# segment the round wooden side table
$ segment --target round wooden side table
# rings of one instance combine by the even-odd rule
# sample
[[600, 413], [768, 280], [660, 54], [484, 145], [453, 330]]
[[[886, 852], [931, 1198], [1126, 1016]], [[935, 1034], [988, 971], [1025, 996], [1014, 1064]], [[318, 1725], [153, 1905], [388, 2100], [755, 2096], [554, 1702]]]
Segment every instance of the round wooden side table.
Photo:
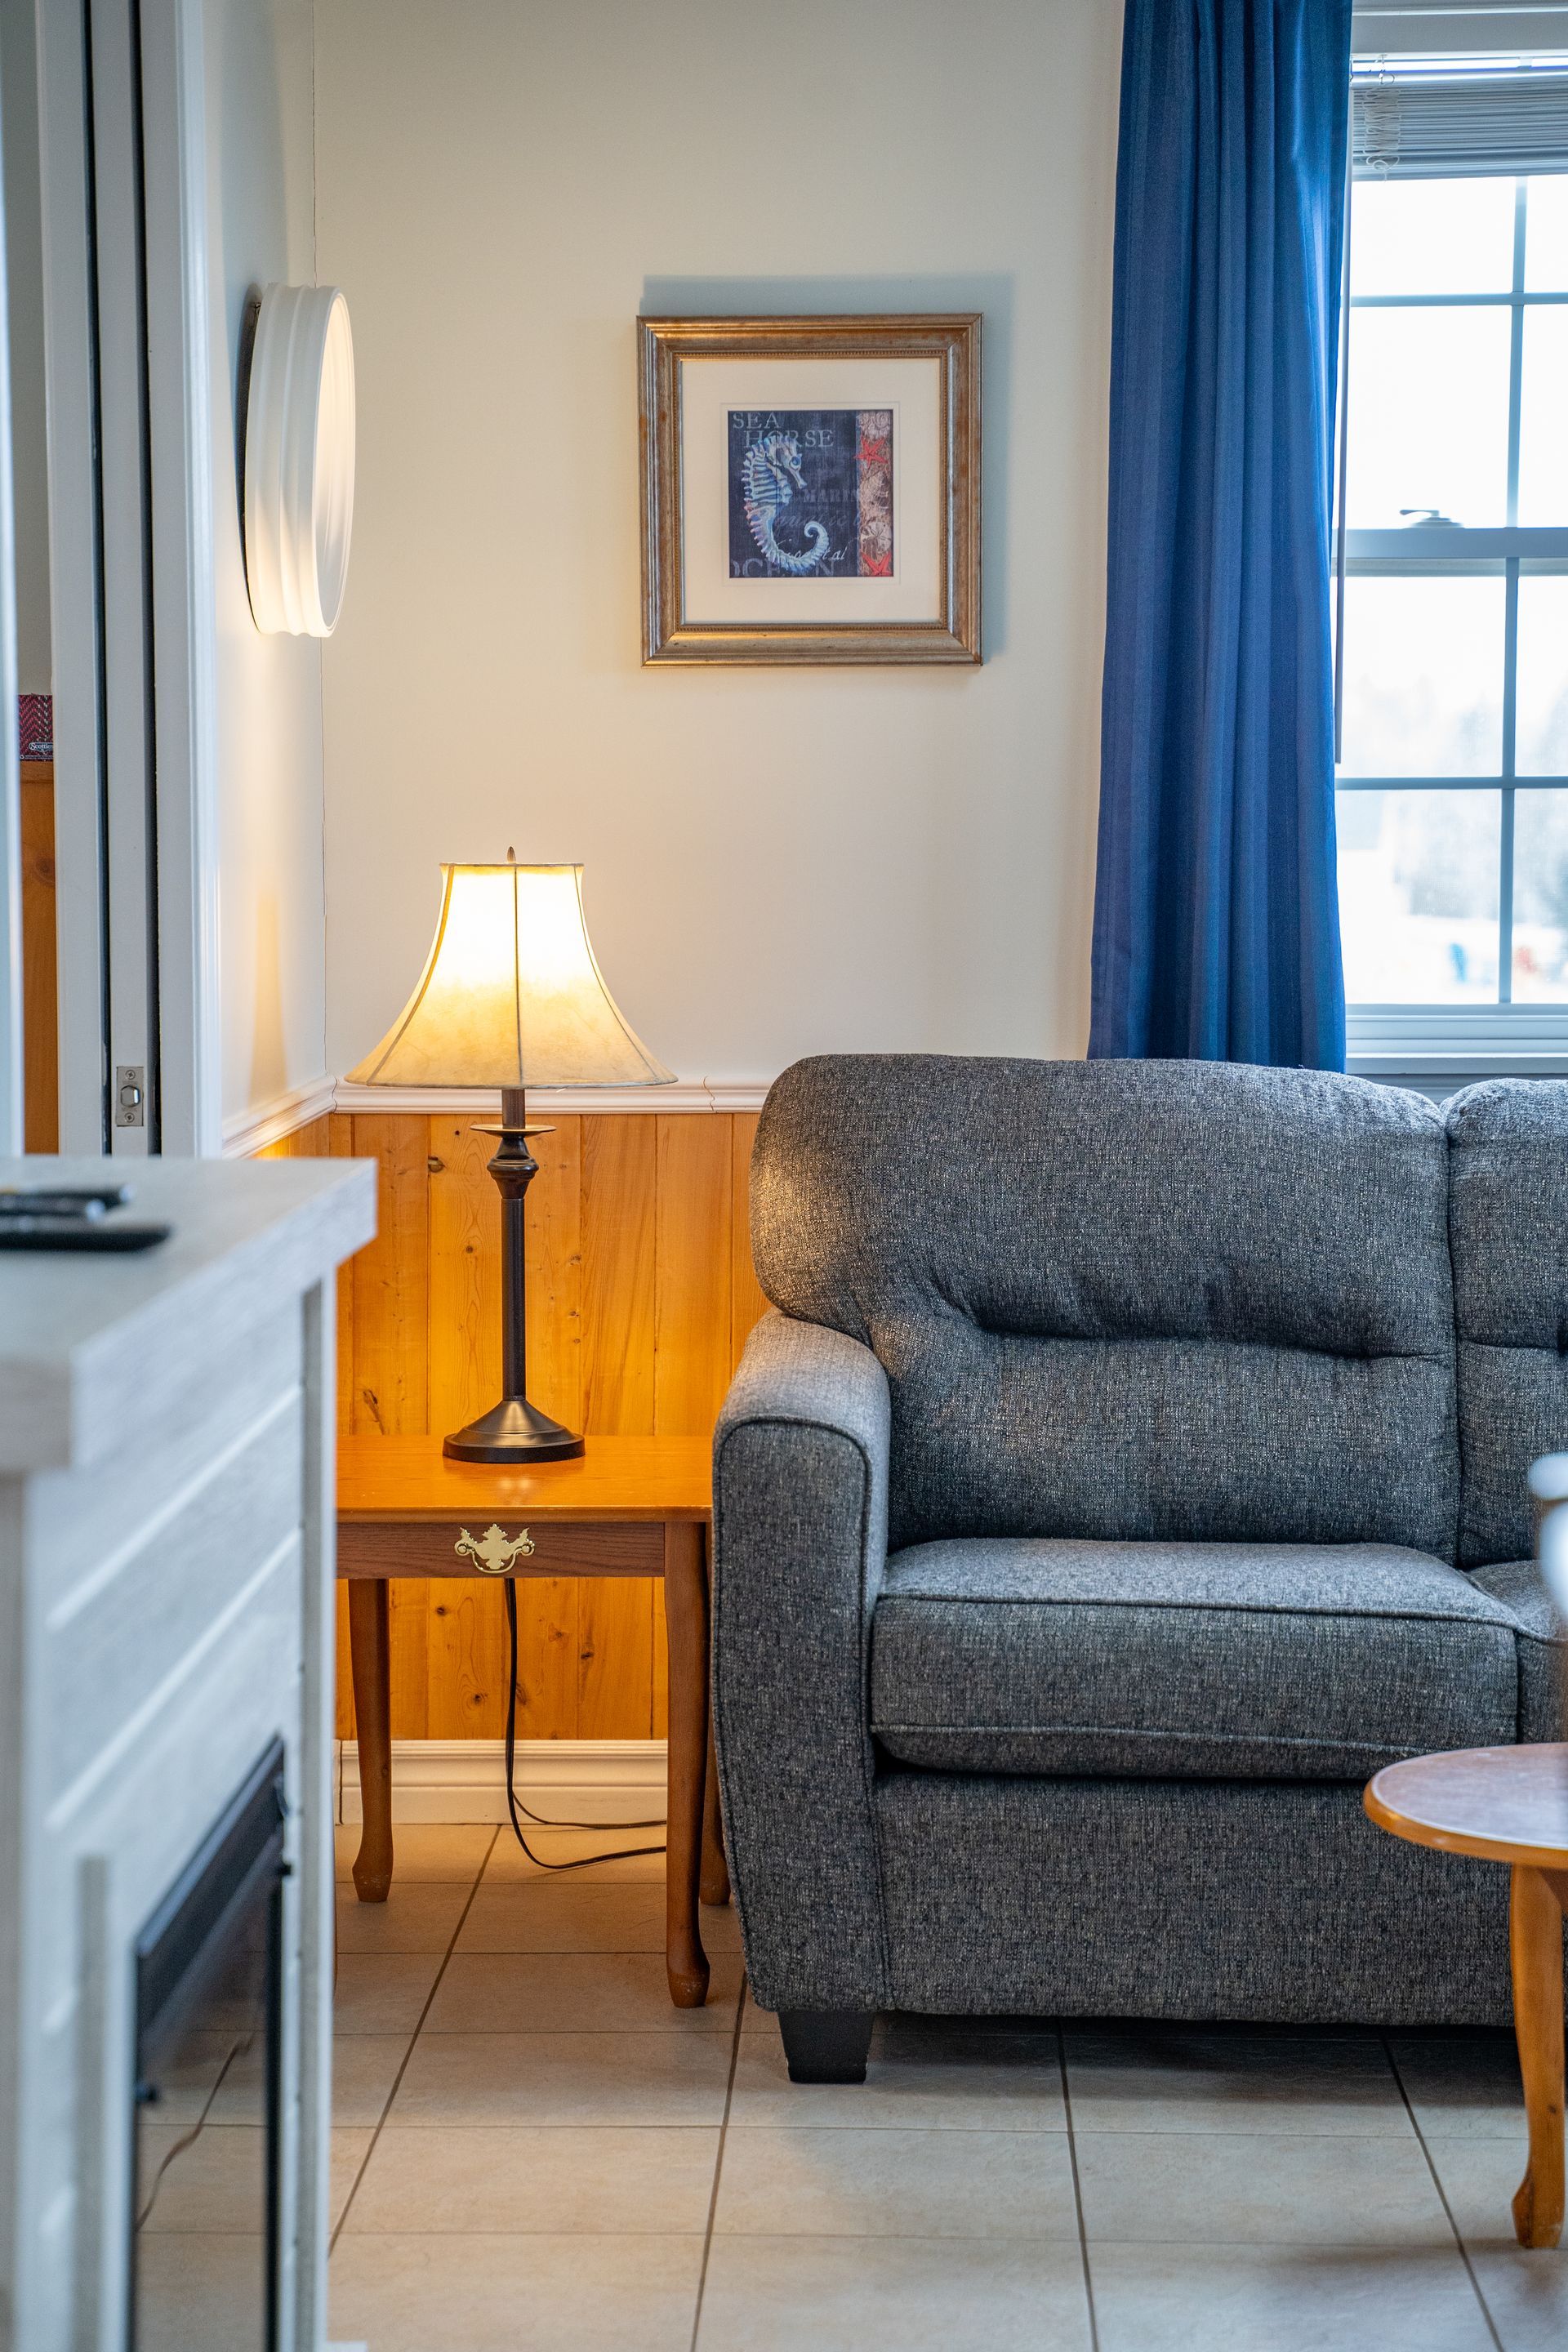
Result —
[[1528, 2122], [1529, 2153], [1525, 2177], [1511, 2203], [1517, 2239], [1527, 2248], [1555, 2246], [1564, 2215], [1564, 2032], [1563, 1918], [1568, 1908], [1568, 1744], [1552, 1743], [1451, 1751], [1403, 1761], [1380, 1770], [1364, 1791], [1365, 1811], [1374, 1822], [1400, 1838], [1440, 1851], [1511, 1865], [1510, 1952], [1516, 2034]]

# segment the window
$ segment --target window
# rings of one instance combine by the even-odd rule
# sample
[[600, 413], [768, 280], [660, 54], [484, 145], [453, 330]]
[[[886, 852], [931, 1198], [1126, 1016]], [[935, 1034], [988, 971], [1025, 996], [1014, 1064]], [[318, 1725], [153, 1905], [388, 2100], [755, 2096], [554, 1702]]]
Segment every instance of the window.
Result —
[[1362, 79], [1356, 93], [1341, 469], [1342, 549], [1336, 613], [1339, 685], [1339, 874], [1347, 1001], [1364, 1013], [1439, 1007], [1454, 1037], [1491, 1007], [1488, 1034], [1500, 1034], [1499, 1008], [1556, 1008], [1568, 1044], [1568, 140], [1556, 154], [1557, 115], [1568, 116], [1568, 74], [1488, 73], [1429, 65], [1410, 80]]

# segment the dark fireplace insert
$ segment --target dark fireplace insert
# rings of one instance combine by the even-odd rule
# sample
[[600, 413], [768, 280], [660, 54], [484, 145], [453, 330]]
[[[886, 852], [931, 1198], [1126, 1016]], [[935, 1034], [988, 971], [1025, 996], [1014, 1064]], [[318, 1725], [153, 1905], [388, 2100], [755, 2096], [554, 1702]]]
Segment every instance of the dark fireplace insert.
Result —
[[277, 2342], [282, 1919], [285, 1801], [283, 1746], [276, 1741], [259, 1759], [147, 1921], [136, 1941], [134, 2124], [129, 2352], [275, 2352]]

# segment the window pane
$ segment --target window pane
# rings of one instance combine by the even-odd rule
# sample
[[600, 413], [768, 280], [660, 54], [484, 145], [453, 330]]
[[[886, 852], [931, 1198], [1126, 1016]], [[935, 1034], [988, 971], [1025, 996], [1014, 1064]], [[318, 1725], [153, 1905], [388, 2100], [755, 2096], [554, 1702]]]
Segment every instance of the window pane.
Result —
[[1354, 183], [1351, 235], [1352, 294], [1355, 295], [1508, 291], [1512, 284], [1515, 180], [1453, 179]]
[[1526, 249], [1525, 286], [1531, 292], [1568, 292], [1568, 173], [1534, 176], [1529, 183]]
[[1337, 801], [1340, 908], [1347, 1001], [1364, 1003], [1496, 1002], [1498, 989], [1498, 892], [1501, 796], [1497, 791], [1410, 791], [1341, 793]]
[[1515, 795], [1513, 948], [1513, 994], [1516, 1002], [1568, 1002], [1568, 792], [1521, 790]]
[[1404, 509], [1436, 508], [1452, 521], [1471, 527], [1501, 526], [1506, 518], [1510, 319], [1509, 310], [1438, 308], [1355, 310], [1351, 325], [1347, 452], [1347, 520], [1351, 529], [1398, 528]]
[[1345, 582], [1342, 736], [1344, 773], [1363, 775], [1463, 775], [1498, 773], [1501, 759], [1501, 691], [1504, 636], [1504, 583], [1500, 577], [1391, 578], [1363, 576]]
[[1521, 525], [1561, 525], [1568, 520], [1568, 306], [1553, 306], [1526, 310], [1523, 326], [1519, 519]]
[[1531, 575], [1521, 574], [1519, 587], [1516, 730], [1516, 772], [1522, 775], [1568, 775], [1568, 577]]

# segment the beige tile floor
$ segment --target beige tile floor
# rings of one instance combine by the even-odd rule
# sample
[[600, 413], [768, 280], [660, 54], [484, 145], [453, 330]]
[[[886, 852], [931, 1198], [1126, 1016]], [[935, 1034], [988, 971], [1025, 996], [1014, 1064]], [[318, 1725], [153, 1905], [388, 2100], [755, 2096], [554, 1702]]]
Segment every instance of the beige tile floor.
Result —
[[341, 1833], [331, 2333], [380, 2352], [1561, 2352], [1568, 2343], [1568, 2252], [1524, 2254], [1512, 2242], [1508, 2204], [1523, 2164], [1522, 2115], [1506, 2035], [1248, 2032], [1015, 2021], [977, 2025], [898, 2019], [879, 2025], [864, 2087], [802, 2089], [788, 2084], [773, 2021], [745, 1997], [733, 1915], [704, 1913], [715, 1987], [704, 2011], [675, 2012], [663, 1987], [661, 1863], [611, 1863], [560, 1879], [531, 1870], [507, 1833], [409, 1826], [398, 1832], [397, 1882], [386, 1906], [359, 1906], [345, 1875], [357, 1832]]

